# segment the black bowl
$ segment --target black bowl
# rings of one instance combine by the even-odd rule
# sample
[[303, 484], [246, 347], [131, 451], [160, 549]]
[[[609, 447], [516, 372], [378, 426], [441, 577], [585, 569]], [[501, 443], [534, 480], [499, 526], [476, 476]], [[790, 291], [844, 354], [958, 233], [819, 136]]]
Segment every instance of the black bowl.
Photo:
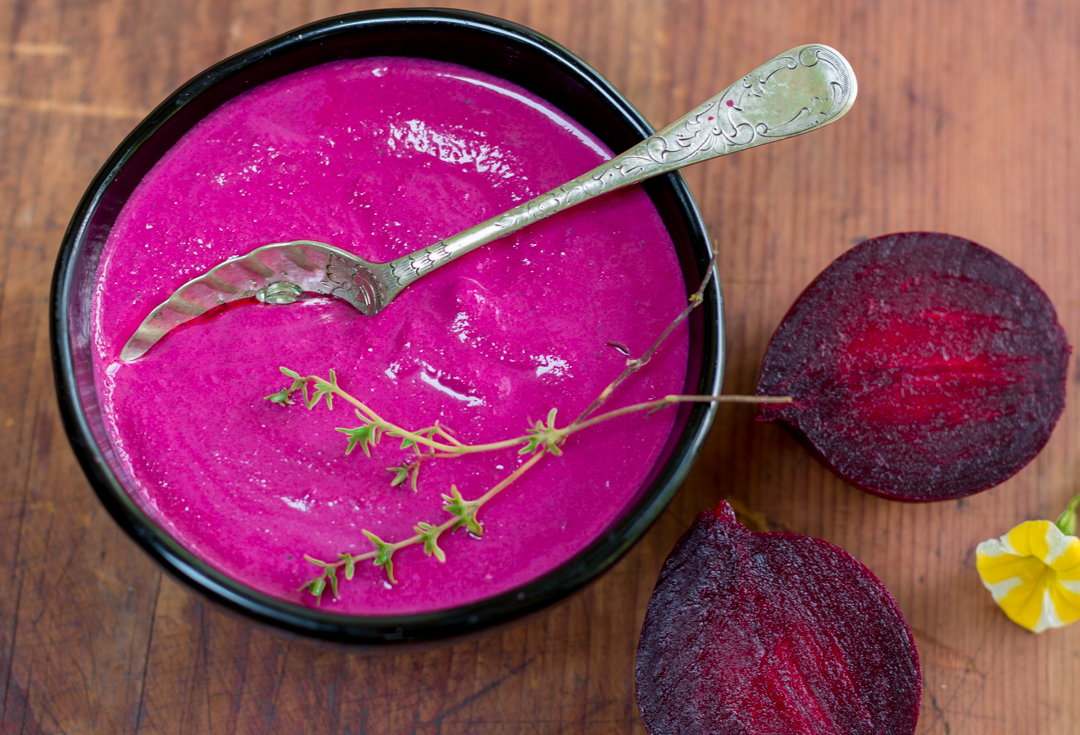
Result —
[[[98, 264], [105, 241], [126, 199], [159, 159], [205, 115], [254, 86], [318, 64], [343, 59], [386, 55], [418, 57], [461, 64], [508, 80], [547, 100], [584, 125], [614, 151], [625, 150], [654, 132], [641, 115], [595, 71], [560, 45], [519, 25], [474, 13], [440, 10], [394, 10], [343, 15], [304, 26], [235, 55], [201, 73], [169, 97], [142, 121], [105, 163], [83, 197], [65, 235], [55, 269], [51, 299], [51, 340], [54, 370], [62, 418], [73, 448], [97, 495], [121, 527], [167, 570], [205, 597], [259, 621], [311, 636], [357, 644], [437, 640], [501, 624], [561, 599], [605, 571], [648, 529], [674, 495], [704, 444], [716, 410], [708, 404], [681, 405], [672, 437], [628, 513], [583, 551], [553, 571], [517, 589], [466, 606], [429, 613], [383, 617], [344, 616], [285, 602], [257, 593], [217, 571], [181, 547], [150, 519], [124, 489], [131, 483], [106, 434], [95, 386], [91, 357], [90, 303]], [[673, 173], [644, 184], [675, 242], [689, 293], [698, 289], [711, 255], [703, 222], [682, 177]], [[684, 393], [718, 393], [722, 380], [724, 338], [720, 286], [715, 280], [707, 287], [705, 302], [690, 317], [690, 358]]]

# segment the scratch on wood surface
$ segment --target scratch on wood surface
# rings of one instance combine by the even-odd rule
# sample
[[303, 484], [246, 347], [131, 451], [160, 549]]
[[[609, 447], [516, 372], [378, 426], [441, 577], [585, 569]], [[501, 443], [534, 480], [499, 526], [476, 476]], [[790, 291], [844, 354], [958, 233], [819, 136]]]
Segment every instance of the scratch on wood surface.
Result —
[[58, 43], [43, 43], [19, 42], [11, 44], [0, 44], [0, 49], [12, 55], [19, 56], [37, 56], [52, 57], [65, 56], [70, 54], [70, 47], [66, 45]]
[[[0, 725], [7, 720], [9, 708], [8, 704], [13, 694], [18, 698], [16, 704], [23, 702], [23, 710], [20, 716], [20, 727], [25, 727], [27, 714], [29, 710], [28, 700], [28, 692], [21, 689], [14, 676], [15, 657], [14, 653], [20, 632], [19, 620], [23, 604], [23, 593], [25, 577], [16, 567], [11, 571], [17, 580], [14, 609], [11, 614], [11, 631], [6, 650], [8, 656], [2, 684], [0, 688]], [[15, 538], [13, 560], [21, 559], [24, 528], [29, 495], [31, 463], [25, 462], [26, 468], [22, 480], [22, 489], [20, 506], [17, 515], [19, 519]], [[23, 404], [24, 411], [29, 411], [32, 403], [28, 401]], [[32, 435], [30, 453], [34, 452], [33, 441], [37, 437]], [[37, 420], [36, 414], [33, 419], [36, 426]]]
[[55, 100], [20, 99], [7, 96], [0, 96], [0, 108], [11, 108], [25, 112], [54, 113], [76, 117], [90, 117], [110, 119], [124, 119], [139, 120], [146, 116], [148, 109], [138, 109], [116, 105], [98, 105], [83, 103], [64, 102]]
[[232, 696], [226, 728], [227, 735], [235, 735], [238, 727], [238, 721], [248, 670], [252, 628], [246, 624], [239, 627], [233, 655], [234, 677], [232, 692]]
[[935, 695], [930, 695], [931, 704], [935, 712], [935, 720], [931, 727], [939, 722], [941, 722], [943, 726], [945, 735], [950, 735], [951, 729], [949, 724], [945, 717], [945, 711], [938, 705]]
[[437, 715], [425, 724], [429, 726], [434, 725], [441, 728], [443, 720], [475, 702], [519, 674], [535, 661], [534, 658], [525, 661], [519, 666], [508, 668], [506, 675], [492, 682], [475, 694], [465, 697], [463, 700]]
[[[969, 673], [977, 672], [977, 669], [964, 668], [959, 681], [951, 690], [948, 698], [943, 707], [938, 707], [932, 696], [932, 703], [935, 711], [934, 718], [925, 732], [931, 733], [939, 722], [944, 722], [944, 712], [953, 712], [950, 706], [967, 681]], [[987, 630], [976, 649], [975, 656], [979, 655], [986, 644], [991, 631]], [[981, 674], [976, 687], [980, 690], [986, 686], [986, 676]], [[991, 655], [991, 665], [995, 654], [1000, 648], [1001, 640], [999, 637], [998, 644]], [[970, 714], [970, 705], [964, 715]], [[948, 723], [945, 721], [946, 733], [948, 733]]]
[[158, 605], [160, 599], [162, 584], [162, 575], [159, 574], [153, 600], [149, 623], [147, 627], [148, 632], [139, 689], [139, 695], [134, 726], [134, 732], [138, 733], [142, 725], [146, 702], [146, 684], [151, 658], [152, 648]]
[[917, 629], [912, 629], [913, 634], [923, 642], [918, 647], [921, 656], [926, 662], [945, 669], [958, 670], [973, 673], [982, 679], [987, 675], [977, 667], [973, 657], [968, 655], [960, 649], [945, 644], [921, 630]]
[[268, 705], [263, 713], [263, 719], [266, 731], [270, 733], [273, 729], [277, 715], [277, 702], [287, 670], [288, 659], [292, 649], [291, 641], [283, 641], [284, 645], [284, 653], [281, 657], [280, 664], [280, 670], [273, 687]]
[[91, 568], [90, 571], [93, 577], [104, 586], [108, 588], [114, 593], [121, 593], [129, 586], [127, 582], [108, 572], [102, 569], [95, 568]]
[[15, 663], [14, 650], [18, 632], [19, 612], [22, 604], [23, 578], [20, 577], [17, 589], [12, 632], [9, 643], [0, 639], [0, 643], [7, 643], [6, 650], [8, 657], [3, 686], [0, 691], [0, 726], [5, 727], [0, 732], [7, 733], [17, 720], [20, 727], [15, 732], [25, 732], [28, 717], [32, 728], [31, 732], [36, 732], [38, 726], [30, 711], [29, 696], [28, 690], [23, 689], [14, 676], [13, 668]]
[[34, 429], [35, 456], [38, 462], [44, 464], [48, 462], [52, 449], [55, 424], [55, 416], [48, 406], [41, 406], [39, 410]]
[[35, 733], [40, 732], [40, 727], [31, 710], [30, 700], [28, 691], [20, 687], [17, 682], [11, 680], [5, 700], [1, 703], [2, 707], [0, 714], [0, 733]]
[[199, 602], [199, 609], [201, 620], [200, 644], [202, 649], [200, 667], [202, 671], [202, 681], [205, 691], [207, 721], [209, 725], [212, 710], [211, 681], [210, 666], [211, 656], [210, 643], [212, 635], [211, 628], [211, 617], [210, 610]]

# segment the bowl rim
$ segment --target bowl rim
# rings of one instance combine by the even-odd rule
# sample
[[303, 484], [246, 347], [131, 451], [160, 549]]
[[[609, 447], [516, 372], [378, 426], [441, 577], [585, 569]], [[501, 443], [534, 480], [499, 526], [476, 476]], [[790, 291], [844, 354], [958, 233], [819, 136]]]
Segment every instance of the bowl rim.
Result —
[[[182, 109], [210, 89], [263, 62], [324, 41], [333, 36], [375, 29], [419, 27], [484, 33], [539, 54], [568, 72], [643, 139], [655, 131], [646, 120], [615, 88], [580, 58], [553, 40], [516, 23], [474, 12], [442, 9], [399, 9], [356, 12], [332, 17], [301, 26], [223, 59], [182, 85], [143, 119], [106, 160], [85, 192], [64, 235], [54, 271], [50, 300], [50, 342], [58, 402], [67, 437], [95, 493], [118, 525], [164, 569], [201, 596], [259, 622], [302, 635], [354, 644], [436, 641], [502, 625], [549, 606], [580, 589], [611, 567], [652, 525], [680, 487], [705, 444], [717, 411], [716, 404], [684, 404], [680, 411], [681, 430], [660, 471], [618, 520], [583, 550], [545, 574], [517, 588], [467, 605], [426, 612], [383, 616], [344, 615], [275, 598], [249, 588], [204, 563], [167, 534], [129, 497], [95, 441], [78, 385], [69, 314], [79, 257], [87, 247], [88, 231], [105, 193], [137, 150]], [[725, 361], [723, 303], [718, 273], [706, 288], [704, 303], [695, 313], [702, 324], [702, 363], [697, 392], [719, 394]], [[665, 189], [685, 222], [699, 280], [703, 277], [711, 255], [705, 223], [681, 174], [675, 173], [654, 179], [647, 187]]]

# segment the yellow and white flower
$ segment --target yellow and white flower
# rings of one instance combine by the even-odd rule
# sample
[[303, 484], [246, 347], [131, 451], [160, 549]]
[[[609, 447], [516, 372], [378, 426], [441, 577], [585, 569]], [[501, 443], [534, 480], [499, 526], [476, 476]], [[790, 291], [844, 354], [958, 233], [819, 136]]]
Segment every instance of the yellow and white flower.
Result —
[[1076, 529], [1075, 500], [1056, 524], [1048, 521], [1030, 521], [1022, 523], [1003, 536], [980, 543], [976, 550], [978, 573], [996, 602], [1011, 620], [1037, 634], [1051, 627], [1060, 627], [1080, 619], [1080, 538], [1062, 531], [1061, 525], [1074, 534]]

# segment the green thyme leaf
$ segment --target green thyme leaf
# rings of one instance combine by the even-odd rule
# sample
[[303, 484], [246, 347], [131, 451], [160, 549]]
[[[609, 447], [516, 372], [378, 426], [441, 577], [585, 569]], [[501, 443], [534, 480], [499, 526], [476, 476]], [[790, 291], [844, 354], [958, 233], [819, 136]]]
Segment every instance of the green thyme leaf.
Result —
[[476, 516], [480, 503], [473, 501], [466, 501], [460, 494], [455, 485], [451, 485], [451, 495], [442, 495], [443, 499], [448, 502], [442, 508], [459, 519], [458, 526], [464, 525], [472, 533], [477, 536], [482, 536], [483, 529]]
[[519, 454], [534, 454], [544, 447], [557, 456], [562, 456], [562, 451], [559, 445], [565, 436], [564, 432], [555, 427], [555, 421], [557, 409], [552, 408], [548, 415], [546, 424], [542, 421], [537, 421], [533, 427], [527, 430], [528, 439], [523, 447], [519, 450]]
[[335, 601], [339, 598], [338, 587], [338, 582], [335, 571], [336, 571], [336, 566], [327, 566], [327, 577], [330, 583], [332, 592], [332, 597]]
[[339, 559], [345, 562], [345, 576], [346, 580], [352, 580], [355, 572], [355, 559], [350, 553], [339, 553]]
[[332, 404], [333, 392], [338, 388], [336, 375], [332, 367], [329, 371], [330, 380], [329, 381], [329, 386], [325, 386], [320, 384], [319, 388], [325, 396], [328, 410], [332, 410]]
[[305, 560], [321, 568], [325, 568], [334, 564], [326, 562], [314, 558], [306, 554], [304, 556]]
[[265, 399], [283, 406], [292, 405], [291, 394], [297, 390], [302, 390], [307, 382], [300, 374], [285, 367], [279, 367], [280, 371], [288, 377], [292, 378], [292, 382], [289, 387], [279, 392], [265, 397]]
[[[332, 400], [334, 392], [339, 389], [335, 372], [332, 368], [329, 372], [330, 379], [327, 381], [319, 379], [314, 379], [315, 387], [309, 398], [305, 390], [304, 393], [304, 400], [309, 410], [312, 409], [325, 397], [328, 410], [332, 410]], [[300, 386], [304, 386], [304, 380], [299, 381]], [[294, 380], [294, 388], [297, 387], [297, 381]]]
[[320, 401], [326, 392], [322, 385], [317, 384], [315, 388], [311, 393], [310, 399], [306, 390], [302, 394], [306, 405], [309, 410], [313, 409]]
[[361, 530], [376, 547], [377, 551], [376, 555], [373, 561], [374, 565], [382, 567], [385, 571], [391, 584], [397, 584], [396, 580], [393, 574], [393, 567], [392, 556], [397, 547], [380, 539], [374, 534], [365, 529]]
[[372, 423], [366, 423], [360, 427], [350, 428], [346, 428], [338, 427], [336, 430], [347, 435], [349, 439], [348, 445], [345, 454], [350, 454], [358, 444], [362, 448], [366, 456], [371, 457], [370, 448], [379, 442], [382, 433], [380, 427]]
[[[421, 455], [420, 447], [416, 440], [410, 437], [402, 437], [400, 449], [413, 449], [417, 455]], [[434, 426], [410, 432], [413, 436], [420, 436], [430, 440], [433, 438], [437, 430]]]
[[424, 544], [424, 553], [429, 556], [433, 555], [441, 562], [445, 563], [446, 557], [444, 551], [439, 547], [437, 543], [442, 531], [441, 529], [424, 522], [419, 522], [413, 529], [420, 535]]
[[281, 391], [264, 397], [265, 400], [268, 400], [282, 406], [292, 405], [291, 393], [291, 389], [284, 389]]
[[388, 471], [396, 473], [394, 478], [391, 482], [391, 487], [396, 487], [404, 483], [409, 477], [411, 470], [411, 465], [406, 463], [400, 466], [387, 468]]
[[333, 393], [331, 388], [323, 384], [318, 384], [313, 394], [311, 402], [308, 407], [313, 408], [325, 396], [328, 410], [332, 410], [332, 401]]
[[326, 583], [324, 577], [320, 575], [320, 576], [310, 581], [301, 588], [301, 590], [308, 589], [312, 595], [316, 597], [320, 605], [321, 603], [321, 596], [325, 589]]

